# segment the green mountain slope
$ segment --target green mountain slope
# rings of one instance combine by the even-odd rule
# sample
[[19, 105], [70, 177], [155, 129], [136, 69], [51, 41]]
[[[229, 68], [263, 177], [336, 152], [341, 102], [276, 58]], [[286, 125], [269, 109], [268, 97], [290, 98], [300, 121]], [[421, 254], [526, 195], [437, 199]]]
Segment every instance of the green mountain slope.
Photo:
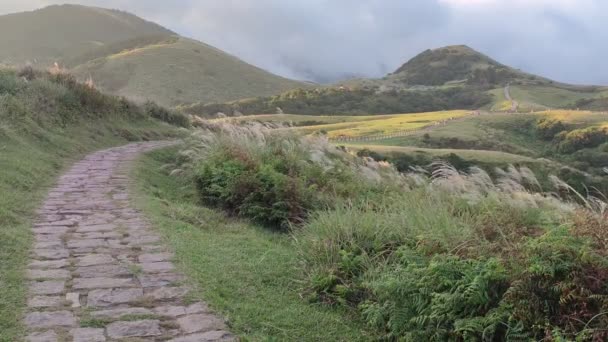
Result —
[[20, 64], [31, 63], [35, 65], [48, 66], [55, 62], [60, 62], [65, 59], [105, 45], [127, 40], [142, 36], [157, 35], [171, 36], [175, 33], [156, 24], [146, 21], [131, 14], [121, 11], [75, 5], [58, 5], [33, 11], [0, 16], [0, 62], [7, 64]]
[[211, 46], [187, 38], [175, 37], [173, 39], [108, 55], [77, 66], [71, 70], [82, 80], [90, 75], [97, 86], [112, 93], [138, 99], [152, 98], [162, 104], [173, 105], [198, 101], [204, 102], [223, 101], [276, 94], [287, 90], [304, 86], [305, 84], [280, 77], [248, 64]]
[[454, 45], [425, 51], [412, 58], [401, 66], [394, 72], [380, 79], [355, 79], [343, 83], [352, 87], [380, 87], [391, 89], [411, 88], [422, 89], [429, 87], [445, 87], [461, 85], [473, 86], [496, 87], [510, 83], [525, 84], [552, 84], [551, 80], [523, 72], [502, 64], [487, 56], [465, 45]]
[[75, 5], [49, 6], [35, 11], [0, 16], [0, 64], [11, 65], [31, 64], [41, 68], [48, 68], [56, 62], [83, 81], [90, 77], [100, 90], [135, 100], [153, 100], [164, 105], [175, 105], [184, 103], [230, 101], [249, 97], [274, 95], [291, 89], [304, 87], [308, 84], [283, 78], [260, 69], [206, 44], [179, 36], [169, 30], [131, 14], [122, 11]]

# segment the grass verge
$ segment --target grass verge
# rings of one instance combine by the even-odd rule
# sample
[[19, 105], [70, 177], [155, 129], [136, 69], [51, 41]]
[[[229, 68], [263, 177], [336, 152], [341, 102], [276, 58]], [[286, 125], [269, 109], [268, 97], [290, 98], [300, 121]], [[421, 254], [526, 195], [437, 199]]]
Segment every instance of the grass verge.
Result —
[[174, 161], [176, 149], [170, 148], [153, 152], [143, 157], [133, 172], [133, 179], [137, 179], [136, 190], [136, 204], [147, 214], [175, 251], [177, 263], [198, 289], [195, 294], [228, 319], [231, 330], [245, 340], [336, 341], [348, 341], [367, 340], [371, 337], [364, 335], [362, 323], [347, 312], [307, 303], [300, 297], [301, 281], [301, 267], [292, 238], [284, 234], [274, 233], [246, 222], [229, 218], [218, 212], [198, 205], [194, 186], [168, 174], [161, 169], [163, 165]]

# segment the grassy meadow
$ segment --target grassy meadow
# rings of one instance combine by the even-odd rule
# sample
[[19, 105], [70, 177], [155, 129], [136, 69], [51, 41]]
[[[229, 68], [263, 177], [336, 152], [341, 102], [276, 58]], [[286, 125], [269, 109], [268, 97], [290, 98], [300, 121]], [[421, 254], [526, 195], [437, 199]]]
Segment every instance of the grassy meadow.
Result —
[[159, 140], [183, 135], [176, 127], [154, 119], [142, 109], [119, 99], [103, 95], [96, 91], [74, 82], [68, 76], [26, 72], [18, 74], [13, 70], [0, 70], [0, 170], [0, 260], [0, 341], [7, 342], [22, 340], [21, 321], [26, 298], [25, 268], [31, 246], [31, 227], [35, 211], [40, 205], [48, 189], [63, 170], [89, 152], [138, 140]]
[[271, 123], [292, 126], [304, 133], [325, 132], [329, 138], [348, 137], [361, 137], [388, 134], [418, 129], [448, 120], [461, 118], [471, 114], [471, 111], [459, 110], [448, 111], [385, 115], [346, 116], [308, 115], [278, 114], [256, 115], [215, 119], [210, 122], [230, 122], [235, 123], [256, 122]]
[[510, 87], [510, 91], [512, 98], [519, 102], [520, 106], [520, 111], [542, 110], [562, 108], [574, 105], [575, 102], [582, 99], [597, 98], [608, 96], [608, 89], [604, 88], [596, 89], [578, 89], [573, 87], [567, 88], [544, 86], [520, 85], [515, 85]]
[[347, 143], [340, 144], [356, 151], [366, 149], [375, 151], [382, 154], [391, 154], [391, 153], [412, 155], [421, 154], [428, 156], [432, 159], [435, 158], [441, 159], [451, 154], [455, 154], [467, 161], [476, 162], [481, 162], [499, 164], [541, 163], [541, 161], [528, 157], [520, 155], [498, 151], [486, 150], [462, 149], [438, 148], [426, 148], [406, 146], [400, 146], [365, 144], [352, 144]]

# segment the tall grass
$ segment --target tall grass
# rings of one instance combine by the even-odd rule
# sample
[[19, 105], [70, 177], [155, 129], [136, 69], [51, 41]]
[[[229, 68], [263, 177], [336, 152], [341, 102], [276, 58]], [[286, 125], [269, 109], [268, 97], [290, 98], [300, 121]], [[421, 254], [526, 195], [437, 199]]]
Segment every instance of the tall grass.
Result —
[[181, 167], [193, 169], [200, 196], [205, 203], [222, 208], [234, 214], [251, 218], [273, 228], [288, 230], [292, 224], [301, 224], [311, 211], [334, 206], [337, 201], [358, 197], [376, 196], [386, 190], [390, 179], [392, 188], [395, 182], [403, 179], [391, 167], [371, 160], [362, 160], [329, 144], [326, 138], [321, 136], [301, 137], [290, 132], [270, 128], [260, 124], [236, 126], [225, 123], [219, 123], [205, 130], [201, 130], [193, 135], [185, 149], [181, 151]]
[[[414, 168], [409, 174], [399, 174], [390, 164], [357, 157], [345, 150], [333, 147], [322, 137], [305, 137], [255, 124], [243, 127], [220, 123], [194, 135], [180, 156], [180, 168], [173, 173], [193, 175], [201, 199], [235, 214], [252, 218], [273, 225], [287, 223], [302, 261], [303, 295], [308, 301], [347, 308], [357, 313], [375, 330], [389, 340], [424, 341], [466, 340], [491, 341], [522, 340], [602, 340], [608, 338], [605, 328], [608, 324], [608, 263], [605, 235], [606, 203], [598, 197], [567, 196], [563, 183], [555, 189], [544, 189], [530, 168], [512, 166], [495, 170], [492, 176], [480, 168], [472, 167], [465, 173], [440, 160], [427, 168]], [[294, 217], [285, 202], [303, 209]]]

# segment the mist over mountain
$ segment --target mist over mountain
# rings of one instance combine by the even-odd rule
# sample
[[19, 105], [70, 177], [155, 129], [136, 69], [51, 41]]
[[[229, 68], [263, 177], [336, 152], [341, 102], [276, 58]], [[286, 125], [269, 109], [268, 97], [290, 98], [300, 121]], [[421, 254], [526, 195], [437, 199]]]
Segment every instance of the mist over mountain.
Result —
[[91, 82], [102, 91], [140, 102], [151, 100], [167, 106], [174, 106], [187, 103], [236, 100], [249, 97], [273, 95], [293, 88], [306, 87], [305, 83], [284, 78], [247, 63], [236, 57], [205, 43], [179, 35], [159, 25], [124, 11], [77, 5], [53, 5], [42, 9], [0, 16], [0, 64], [15, 66], [32, 65], [37, 68], [46, 69], [57, 63], [58, 67], [76, 76], [78, 80]]
[[[426, 49], [458, 44], [466, 44], [508, 65], [563, 82], [586, 84], [608, 84], [608, 69], [604, 68], [604, 56], [608, 55], [608, 31], [604, 29], [608, 8], [608, 2], [599, 0], [515, 0], [511, 1], [493, 0], [419, 0], [397, 1], [390, 0], [368, 1], [363, 0], [309, 1], [255, 0], [223, 1], [202, 0], [150, 1], [120, 0], [73, 0], [68, 2], [112, 8], [119, 8], [160, 24], [179, 34], [213, 45], [254, 65], [289, 78], [310, 79], [309, 73], [300, 71], [313, 70], [316, 80], [338, 79], [345, 74], [358, 74], [368, 77], [380, 77]], [[0, 13], [30, 10], [66, 0], [5, 0], [0, 3]]]

